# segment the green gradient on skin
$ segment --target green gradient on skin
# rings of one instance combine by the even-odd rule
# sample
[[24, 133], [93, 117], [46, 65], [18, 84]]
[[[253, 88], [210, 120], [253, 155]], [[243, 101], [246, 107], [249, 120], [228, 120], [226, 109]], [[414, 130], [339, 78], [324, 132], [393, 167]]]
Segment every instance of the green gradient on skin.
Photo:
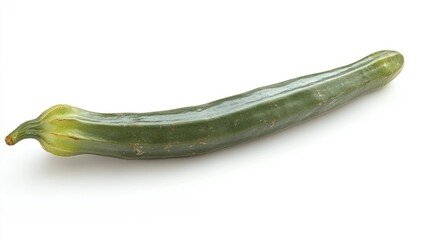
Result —
[[92, 112], [66, 105], [57, 105], [47, 110], [40, 116], [23, 124], [7, 137], [7, 142], [13, 144], [25, 138], [34, 138], [39, 140], [44, 149], [56, 155], [65, 156], [80, 154], [95, 154], [127, 159], [144, 159], [182, 157], [200, 154], [216, 150], [288, 127], [317, 116], [346, 103], [357, 97], [386, 85], [400, 72], [403, 66], [403, 55], [394, 51], [380, 51], [349, 65], [328, 71], [297, 78], [252, 90], [244, 93], [201, 105], [164, 111], [145, 113], [126, 113], [108, 114]]

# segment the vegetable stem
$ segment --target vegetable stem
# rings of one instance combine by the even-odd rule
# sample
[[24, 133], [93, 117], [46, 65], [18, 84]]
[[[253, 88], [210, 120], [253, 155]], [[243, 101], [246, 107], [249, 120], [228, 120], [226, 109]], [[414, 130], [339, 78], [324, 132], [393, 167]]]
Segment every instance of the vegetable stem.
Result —
[[19, 126], [7, 136], [6, 135], [5, 141], [7, 145], [13, 145], [24, 139], [29, 138], [39, 138], [40, 127], [40, 123], [39, 119], [32, 119], [34, 120], [30, 120], [23, 123]]
[[15, 143], [13, 140], [13, 139], [9, 134], [5, 139], [6, 144], [9, 145], [14, 145]]

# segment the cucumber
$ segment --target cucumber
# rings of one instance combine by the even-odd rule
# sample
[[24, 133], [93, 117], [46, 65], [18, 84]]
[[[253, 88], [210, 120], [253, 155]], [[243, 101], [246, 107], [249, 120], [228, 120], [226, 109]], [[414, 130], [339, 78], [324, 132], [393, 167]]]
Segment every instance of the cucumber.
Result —
[[262, 87], [243, 93], [201, 105], [170, 110], [145, 113], [97, 113], [66, 105], [57, 105], [50, 108], [35, 119], [24, 122], [4, 139], [8, 145], [12, 145], [26, 138], [36, 138], [45, 150], [60, 156], [70, 156], [80, 154], [94, 154], [126, 159], [147, 159], [185, 157], [206, 153], [265, 135], [315, 117], [344, 104], [357, 97], [379, 88], [390, 82], [402, 69], [404, 60], [402, 55], [395, 51], [378, 51], [354, 63], [328, 71], [305, 76]]

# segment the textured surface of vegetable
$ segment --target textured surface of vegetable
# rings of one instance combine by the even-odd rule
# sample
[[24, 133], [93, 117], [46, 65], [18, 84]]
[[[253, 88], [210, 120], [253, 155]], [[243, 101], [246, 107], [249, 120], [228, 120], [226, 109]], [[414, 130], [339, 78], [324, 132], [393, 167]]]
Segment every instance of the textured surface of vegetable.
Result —
[[403, 55], [394, 51], [379, 51], [349, 65], [328, 71], [305, 76], [252, 90], [244, 93], [201, 105], [171, 110], [146, 113], [95, 113], [67, 105], [59, 105], [49, 108], [37, 118], [24, 123], [5, 138], [7, 145], [12, 145], [25, 138], [36, 138], [44, 149], [56, 155], [67, 156], [82, 154], [95, 154], [127, 159], [144, 159], [182, 157], [200, 154], [212, 151], [279, 130], [317, 116], [345, 103], [357, 97], [386, 85], [400, 72], [403, 66]]

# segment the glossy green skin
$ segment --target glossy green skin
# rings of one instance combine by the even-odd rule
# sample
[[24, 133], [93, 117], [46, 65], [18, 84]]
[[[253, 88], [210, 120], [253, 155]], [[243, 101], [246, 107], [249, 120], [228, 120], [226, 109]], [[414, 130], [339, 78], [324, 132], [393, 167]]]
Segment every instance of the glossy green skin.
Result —
[[346, 103], [357, 97], [386, 85], [401, 71], [404, 59], [400, 53], [393, 51], [381, 51], [372, 54], [352, 64], [325, 72], [310, 75], [255, 89], [244, 93], [201, 105], [165, 111], [146, 113], [129, 113], [107, 114], [92, 112], [66, 105], [57, 105], [47, 110], [38, 118], [24, 123], [6, 138], [7, 144], [13, 144], [24, 138], [36, 138], [47, 151], [63, 156], [82, 154], [95, 154], [127, 159], [145, 159], [183, 157], [206, 153], [267, 134], [317, 116]]

